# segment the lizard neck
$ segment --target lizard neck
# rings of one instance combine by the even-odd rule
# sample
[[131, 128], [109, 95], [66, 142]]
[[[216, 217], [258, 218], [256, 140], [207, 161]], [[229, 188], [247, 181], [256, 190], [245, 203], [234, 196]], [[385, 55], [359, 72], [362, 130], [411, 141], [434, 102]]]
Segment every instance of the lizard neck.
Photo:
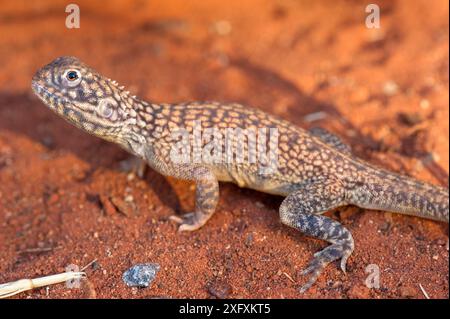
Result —
[[150, 147], [160, 139], [167, 126], [170, 112], [170, 104], [160, 104], [148, 102], [133, 96], [128, 100], [127, 113], [129, 114], [130, 118], [124, 126], [122, 130], [123, 139], [119, 144], [124, 148], [129, 151], [140, 157], [144, 157], [146, 151], [143, 147]]

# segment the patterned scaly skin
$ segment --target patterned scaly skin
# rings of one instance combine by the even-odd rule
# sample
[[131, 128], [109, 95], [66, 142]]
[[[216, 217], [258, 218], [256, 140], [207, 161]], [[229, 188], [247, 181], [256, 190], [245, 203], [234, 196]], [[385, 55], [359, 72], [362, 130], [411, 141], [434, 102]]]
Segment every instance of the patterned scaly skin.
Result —
[[[328, 264], [336, 260], [341, 260], [341, 269], [345, 271], [347, 260], [355, 247], [351, 233], [337, 221], [322, 215], [326, 211], [349, 204], [365, 208], [384, 210], [418, 216], [449, 223], [449, 194], [448, 189], [428, 184], [375, 167], [353, 156], [348, 148], [335, 136], [322, 129], [316, 129], [308, 132], [286, 121], [278, 119], [261, 111], [233, 103], [198, 102], [177, 104], [160, 104], [148, 103], [131, 95], [114, 81], [103, 76], [74, 57], [60, 57], [38, 71], [33, 78], [32, 85], [34, 91], [46, 105], [71, 123], [89, 133], [115, 143], [142, 159], [152, 168], [164, 175], [194, 181], [196, 185], [196, 206], [194, 212], [175, 219], [181, 224], [179, 230], [184, 231], [196, 230], [205, 224], [215, 211], [219, 195], [219, 181], [233, 182], [241, 186], [268, 193], [286, 196], [279, 209], [281, 221], [309, 236], [327, 241], [331, 244], [316, 254], [303, 273], [310, 275], [309, 281], [301, 288], [302, 292], [309, 288]], [[173, 163], [169, 153], [175, 142], [171, 134], [172, 130], [181, 127], [192, 133], [195, 120], [200, 121], [202, 129], [214, 127], [221, 129], [231, 128], [254, 129], [264, 127], [278, 128], [278, 169], [269, 174], [261, 174], [258, 165], [246, 162], [240, 163]]]

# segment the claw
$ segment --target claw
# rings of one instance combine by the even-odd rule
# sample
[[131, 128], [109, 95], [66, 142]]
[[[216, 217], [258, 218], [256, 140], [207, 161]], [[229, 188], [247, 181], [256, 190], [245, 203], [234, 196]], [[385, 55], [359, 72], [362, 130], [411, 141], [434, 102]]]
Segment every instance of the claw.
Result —
[[304, 293], [311, 287], [314, 282], [309, 281], [309, 282], [302, 286], [299, 291], [303, 294]]
[[168, 218], [171, 220], [179, 224], [182, 224], [184, 220], [180, 217], [175, 215], [172, 215]]
[[300, 273], [303, 275], [310, 275], [308, 282], [300, 288], [300, 292], [303, 293], [307, 291], [316, 281], [319, 276], [328, 264], [336, 260], [341, 259], [340, 266], [341, 270], [346, 274], [346, 265], [348, 257], [351, 255], [352, 249], [346, 251], [343, 246], [332, 245], [314, 254], [314, 257], [305, 269]]
[[178, 229], [179, 232], [188, 231], [194, 231], [198, 229], [204, 225], [204, 222], [196, 220], [196, 214], [194, 213], [187, 213], [180, 217], [180, 216], [173, 215], [168, 218], [173, 221], [174, 221], [180, 225]]
[[[322, 272], [325, 267], [326, 267], [327, 263], [323, 262], [320, 257], [316, 257], [312, 259], [313, 260], [309, 263], [308, 267], [301, 272], [302, 275], [311, 275], [307, 283], [300, 288], [300, 292], [303, 293], [307, 291], [316, 281], [319, 276]], [[315, 255], [321, 256], [316, 253]]]
[[179, 232], [190, 231], [188, 232], [193, 231], [194, 231], [200, 228], [202, 226], [194, 225], [187, 224], [183, 224], [179, 226], [178, 231]]
[[141, 159], [134, 156], [133, 156], [120, 162], [121, 169], [126, 172], [130, 173], [134, 173], [137, 176], [142, 179], [144, 177], [147, 165], [145, 161]]
[[341, 270], [346, 274], [346, 266], [347, 260], [349, 256], [346, 256], [342, 257], [340, 265]]
[[303, 276], [304, 276], [310, 273], [312, 269], [312, 267], [310, 266], [306, 268], [307, 269], [302, 270], [300, 274]]
[[307, 275], [314, 272], [322, 268], [325, 268], [320, 265], [317, 264], [316, 259], [313, 259], [308, 266], [308, 267], [304, 269], [301, 273], [301, 275]]

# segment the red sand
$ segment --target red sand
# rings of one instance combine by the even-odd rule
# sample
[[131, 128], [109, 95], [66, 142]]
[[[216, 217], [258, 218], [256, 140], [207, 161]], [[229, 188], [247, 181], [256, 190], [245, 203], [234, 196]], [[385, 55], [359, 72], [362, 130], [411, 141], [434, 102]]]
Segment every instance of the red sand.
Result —
[[[120, 298], [179, 297], [204, 298], [424, 298], [419, 283], [431, 298], [449, 298], [448, 225], [430, 221], [349, 207], [327, 214], [339, 220], [352, 231], [356, 245], [345, 276], [334, 264], [327, 268], [314, 287], [302, 296], [297, 290], [306, 280], [299, 274], [315, 252], [327, 243], [304, 237], [279, 223], [277, 208], [283, 199], [223, 183], [218, 212], [205, 227], [194, 233], [178, 233], [168, 215], [193, 209], [194, 191], [192, 184], [164, 177], [150, 170], [142, 181], [120, 171], [120, 162], [128, 155], [116, 146], [90, 136], [66, 123], [45, 107], [31, 92], [30, 81], [34, 71], [59, 55], [74, 55], [148, 100], [170, 102], [189, 100], [237, 101], [263, 109], [305, 127], [319, 125], [339, 134], [353, 147], [357, 155], [379, 165], [429, 182], [448, 186], [449, 152], [448, 1], [378, 1], [382, 9], [382, 29], [369, 31], [364, 24], [364, 1], [199, 1], [109, 1], [106, 7], [99, 2], [77, 1], [81, 8], [81, 30], [69, 30], [64, 27], [66, 2], [60, 1], [8, 1], [0, 7], [0, 164], [0, 283], [61, 272], [70, 264], [82, 266], [97, 258], [96, 266], [88, 269], [89, 284], [80, 289], [67, 289], [63, 284], [19, 294], [18, 298], [76, 298], [81, 297]], [[140, 262], [156, 262], [162, 266], [154, 283], [147, 289], [131, 289], [122, 282], [121, 275], [128, 267]], [[364, 286], [368, 264], [377, 264], [381, 271], [381, 289], [369, 289]], [[321, 120], [309, 124], [308, 115], [318, 112], [327, 115]], [[426, 161], [427, 154], [433, 154], [435, 162]]]

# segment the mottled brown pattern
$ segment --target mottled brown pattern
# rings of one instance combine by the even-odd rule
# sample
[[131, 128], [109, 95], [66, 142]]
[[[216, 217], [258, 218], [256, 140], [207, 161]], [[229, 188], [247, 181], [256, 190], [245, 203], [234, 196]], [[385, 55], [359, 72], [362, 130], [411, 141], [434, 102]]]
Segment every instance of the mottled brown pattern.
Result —
[[[197, 186], [195, 212], [174, 220], [181, 223], [180, 230], [194, 230], [204, 225], [214, 212], [219, 196], [218, 180], [232, 182], [244, 187], [286, 196], [280, 208], [280, 217], [282, 222], [310, 236], [328, 241], [331, 245], [315, 255], [305, 273], [311, 275], [309, 282], [303, 287], [303, 291], [312, 285], [326, 265], [335, 260], [341, 259], [341, 268], [345, 271], [346, 260], [353, 251], [353, 239], [349, 231], [338, 222], [320, 214], [343, 205], [352, 204], [365, 208], [380, 209], [448, 222], [449, 196], [448, 189], [431, 185], [375, 167], [353, 156], [348, 146], [344, 145], [339, 138], [321, 129], [309, 132], [261, 111], [233, 103], [199, 102], [176, 104], [158, 104], [148, 103], [132, 96], [114, 81], [104, 77], [74, 57], [61, 57], [39, 70], [33, 78], [33, 89], [46, 104], [68, 121], [94, 135], [116, 143], [147, 162], [152, 168], [165, 175], [195, 181]], [[270, 174], [261, 174], [257, 165], [246, 162], [240, 163], [204, 163], [176, 164], [171, 161], [170, 151], [175, 142], [171, 134], [172, 130], [182, 127], [192, 134], [195, 120], [200, 121], [202, 128], [239, 128], [243, 129], [278, 128], [278, 169]], [[69, 70], [76, 71], [79, 83], [69, 83], [66, 75]], [[239, 141], [235, 137], [231, 142], [235, 147]]]

